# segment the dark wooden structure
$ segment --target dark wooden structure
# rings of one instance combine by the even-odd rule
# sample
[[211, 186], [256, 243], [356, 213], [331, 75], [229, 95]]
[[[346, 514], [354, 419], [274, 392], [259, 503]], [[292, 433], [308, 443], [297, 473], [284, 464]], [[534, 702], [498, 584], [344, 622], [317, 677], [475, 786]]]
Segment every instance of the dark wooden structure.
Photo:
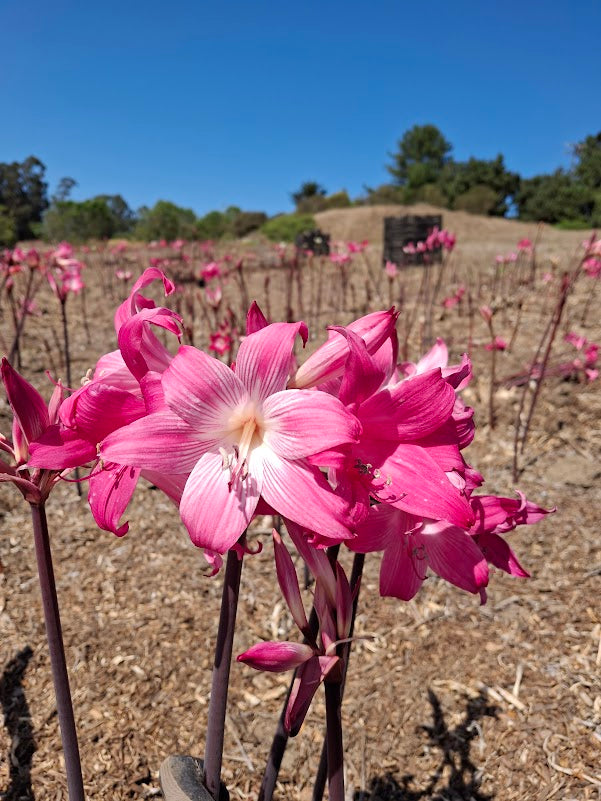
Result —
[[298, 249], [304, 251], [311, 251], [314, 255], [323, 256], [328, 256], [330, 253], [330, 235], [326, 234], [316, 228], [315, 230], [303, 232], [296, 237], [295, 244]]
[[383, 265], [389, 260], [399, 266], [440, 262], [442, 257], [442, 250], [440, 246], [425, 252], [406, 253], [404, 248], [411, 244], [415, 245], [419, 242], [425, 242], [434, 228], [442, 229], [442, 215], [432, 215], [424, 216], [408, 215], [401, 217], [388, 217], [384, 218], [383, 255]]

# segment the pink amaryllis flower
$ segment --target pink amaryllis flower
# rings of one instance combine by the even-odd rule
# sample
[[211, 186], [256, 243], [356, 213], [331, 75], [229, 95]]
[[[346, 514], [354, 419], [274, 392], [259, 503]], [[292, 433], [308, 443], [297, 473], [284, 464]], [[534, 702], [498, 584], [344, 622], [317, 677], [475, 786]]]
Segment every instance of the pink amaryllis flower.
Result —
[[367, 519], [357, 527], [357, 537], [347, 544], [351, 550], [361, 553], [384, 550], [380, 573], [380, 595], [394, 597], [407, 601], [414, 597], [427, 577], [428, 567], [444, 579], [464, 590], [480, 595], [484, 604], [486, 598], [485, 589], [489, 579], [488, 565], [480, 549], [464, 528], [452, 524], [446, 521], [421, 518], [386, 504], [382, 504], [371, 508]]
[[484, 348], [489, 351], [497, 350], [502, 351], [506, 350], [508, 346], [507, 341], [503, 338], [499, 336], [495, 336], [493, 341], [485, 345]]
[[225, 553], [235, 544], [251, 520], [261, 497], [276, 511], [298, 523], [319, 530], [324, 537], [339, 541], [350, 536], [349, 505], [333, 491], [319, 469], [308, 460], [317, 453], [355, 442], [360, 428], [354, 416], [335, 398], [324, 393], [286, 390], [294, 341], [298, 333], [306, 342], [307, 330], [305, 323], [274, 323], [245, 338], [239, 349], [235, 371], [191, 346], [182, 347], [161, 377], [166, 408], [109, 435], [100, 450], [102, 459], [167, 473], [190, 473], [182, 495], [180, 513], [194, 543], [212, 555]]
[[368, 518], [358, 526], [357, 537], [346, 543], [351, 550], [361, 553], [384, 551], [380, 571], [380, 594], [407, 600], [413, 598], [426, 578], [428, 568], [457, 587], [480, 596], [483, 603], [487, 600], [485, 590], [489, 575], [487, 562], [514, 576], [525, 577], [529, 575], [502, 536], [520, 525], [534, 524], [556, 509], [546, 510], [528, 501], [521, 492], [518, 499], [490, 496], [472, 496], [469, 502], [476, 520], [472, 528], [456, 526], [444, 520], [432, 520], [411, 515], [384, 504], [371, 508]]
[[179, 316], [167, 309], [155, 306], [154, 302], [141, 294], [142, 289], [157, 280], [162, 280], [166, 295], [173, 292], [173, 284], [158, 270], [150, 268], [136, 281], [128, 298], [115, 313], [115, 326], [122, 349], [105, 355], [98, 362], [92, 379], [63, 402], [55, 420], [31, 442], [29, 464], [42, 468], [58, 470], [94, 463], [89, 478], [89, 501], [91, 510], [99, 527], [122, 537], [128, 530], [128, 524], [120, 522], [141, 474], [162, 490], [178, 504], [187, 475], [163, 475], [154, 471], [142, 471], [134, 465], [106, 460], [98, 461], [98, 450], [101, 442], [112, 432], [146, 416], [150, 412], [165, 407], [159, 377], [173, 357], [151, 330], [151, 325], [159, 326], [179, 337]]
[[32, 469], [28, 464], [30, 446], [32, 442], [46, 431], [57, 419], [63, 396], [63, 388], [60, 382], [56, 384], [50, 401], [48, 405], [34, 387], [28, 382], [3, 358], [0, 367], [0, 371], [7, 398], [13, 412], [12, 441], [0, 433], [0, 451], [9, 455], [14, 464], [9, 464], [0, 458], [0, 482], [11, 482], [19, 489], [27, 501], [36, 505], [43, 505], [50, 491], [59, 479], [61, 470]]
[[476, 517], [476, 521], [470, 533], [488, 561], [496, 567], [511, 575], [522, 577], [529, 577], [529, 573], [522, 567], [513, 551], [501, 535], [512, 531], [519, 525], [533, 524], [556, 511], [555, 507], [547, 510], [527, 500], [524, 494], [518, 490], [518, 499], [495, 496], [472, 496], [471, 505]]

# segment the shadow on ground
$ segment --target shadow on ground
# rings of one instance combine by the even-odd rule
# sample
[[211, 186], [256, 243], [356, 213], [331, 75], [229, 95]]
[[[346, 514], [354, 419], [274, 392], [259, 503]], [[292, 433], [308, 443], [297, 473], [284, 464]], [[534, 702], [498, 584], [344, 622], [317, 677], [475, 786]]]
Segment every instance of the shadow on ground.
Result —
[[432, 725], [419, 728], [426, 732], [432, 747], [440, 750], [440, 763], [431, 775], [425, 788], [418, 790], [412, 788], [417, 777], [408, 773], [398, 780], [392, 773], [372, 778], [368, 789], [355, 793], [353, 801], [492, 801], [493, 796], [480, 791], [480, 772], [469, 756], [472, 742], [479, 734], [478, 721], [484, 717], [496, 717], [497, 707], [489, 704], [486, 694], [481, 692], [477, 697], [468, 699], [463, 722], [451, 729], [447, 726], [440, 701], [432, 690], [428, 690], [428, 696], [432, 711]]
[[34, 801], [34, 796], [31, 784], [31, 770], [32, 758], [36, 748], [30, 714], [22, 683], [24, 674], [33, 653], [32, 649], [28, 645], [8, 662], [0, 679], [0, 702], [4, 716], [4, 724], [11, 739], [11, 748], [6, 758], [10, 767], [9, 784], [7, 788], [0, 789], [0, 801]]

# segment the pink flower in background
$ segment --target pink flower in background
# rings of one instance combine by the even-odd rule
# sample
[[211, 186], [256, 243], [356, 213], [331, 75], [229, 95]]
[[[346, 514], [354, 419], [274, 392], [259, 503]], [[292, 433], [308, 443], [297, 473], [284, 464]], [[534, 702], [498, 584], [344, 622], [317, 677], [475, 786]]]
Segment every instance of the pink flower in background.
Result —
[[483, 320], [489, 324], [492, 319], [493, 315], [493, 311], [490, 306], [486, 305], [482, 305], [479, 309], [480, 314]]
[[294, 340], [299, 333], [305, 342], [308, 333], [305, 324], [274, 323], [245, 338], [239, 348], [235, 373], [223, 363], [192, 347], [182, 346], [161, 378], [167, 408], [110, 434], [99, 451], [103, 459], [167, 473], [189, 473], [179, 510], [193, 542], [214, 557], [232, 548], [252, 518], [260, 497], [279, 513], [302, 525], [315, 524], [323, 536], [337, 542], [350, 536], [348, 503], [334, 493], [318, 468], [311, 465], [309, 458], [320, 452], [355, 442], [359, 424], [337, 399], [325, 393], [310, 393], [286, 389]]
[[81, 272], [84, 265], [75, 259], [60, 257], [56, 254], [61, 250], [65, 251], [72, 246], [64, 244], [56, 249], [51, 255], [51, 269], [46, 274], [47, 279], [54, 293], [63, 304], [69, 293], [78, 294], [85, 286], [81, 276]]
[[601, 274], [601, 258], [594, 256], [586, 259], [583, 263], [583, 268], [589, 277], [594, 278], [598, 278]]
[[346, 247], [349, 254], [358, 254], [363, 253], [369, 244], [369, 240], [364, 240], [360, 242], [352, 241], [353, 240], [346, 242]]
[[506, 350], [508, 345], [507, 341], [503, 338], [499, 336], [495, 336], [493, 342], [489, 343], [484, 346], [486, 350], [491, 351], [495, 350], [502, 351]]
[[117, 269], [115, 273], [116, 277], [120, 280], [125, 282], [129, 281], [132, 277], [132, 272], [129, 270]]
[[385, 271], [387, 275], [390, 279], [394, 278], [397, 275], [398, 271], [397, 265], [393, 262], [388, 260], [385, 265]]
[[200, 271], [200, 276], [203, 280], [208, 281], [221, 275], [221, 270], [218, 262], [211, 262], [203, 266]]
[[568, 332], [564, 337], [564, 341], [571, 344], [579, 350], [582, 350], [586, 345], [588, 341], [585, 337], [579, 335], [574, 332]]
[[210, 334], [209, 350], [220, 356], [222, 356], [228, 353], [232, 350], [234, 342], [232, 336], [226, 331], [219, 330], [219, 331]]
[[459, 304], [463, 297], [466, 291], [466, 286], [460, 285], [457, 289], [454, 295], [445, 298], [442, 302], [442, 306], [449, 309], [454, 307]]
[[70, 259], [73, 255], [73, 249], [72, 245], [67, 242], [61, 242], [54, 251], [52, 255], [56, 259]]
[[221, 286], [217, 286], [213, 288], [207, 287], [204, 292], [206, 302], [213, 308], [218, 308], [222, 300], [223, 295]]
[[347, 253], [334, 252], [330, 254], [329, 258], [331, 263], [343, 266], [351, 263], [352, 259], [351, 255]]
[[553, 280], [553, 274], [549, 272], [544, 272], [541, 278], [542, 282], [546, 284], [552, 282]]
[[533, 248], [532, 242], [528, 238], [524, 238], [519, 241], [517, 245], [518, 251], [523, 252], [531, 252]]

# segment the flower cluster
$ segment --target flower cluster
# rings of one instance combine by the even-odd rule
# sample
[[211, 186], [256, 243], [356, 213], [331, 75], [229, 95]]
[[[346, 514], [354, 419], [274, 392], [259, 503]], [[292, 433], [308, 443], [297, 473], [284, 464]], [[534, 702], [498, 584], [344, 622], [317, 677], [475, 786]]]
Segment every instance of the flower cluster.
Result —
[[[298, 684], [289, 702], [287, 727], [297, 730], [316, 684], [338, 668], [337, 644], [347, 637], [351, 593], [344, 573], [329, 564], [323, 549], [343, 544], [356, 553], [381, 552], [380, 594], [411, 600], [430, 571], [485, 601], [490, 564], [516, 576], [528, 575], [503, 537], [518, 525], [535, 522], [548, 512], [527, 501], [476, 493], [485, 479], [462, 456], [474, 435], [473, 412], [458, 395], [471, 379], [471, 363], [465, 354], [458, 364], [449, 366], [447, 349], [442, 339], [417, 363], [399, 363], [395, 310], [371, 313], [343, 327], [331, 327], [328, 340], [299, 366], [294, 347], [309, 338], [305, 322], [269, 323], [255, 303], [248, 311], [246, 333], [231, 367], [193, 346], [178, 346], [183, 320], [173, 311], [155, 305], [141, 290], [157, 279], [168, 296], [175, 286], [154, 267], [144, 273], [114, 317], [119, 349], [101, 358], [90, 380], [62, 404], [43, 429], [28, 434], [29, 467], [58, 471], [91, 463], [89, 502], [98, 525], [122, 536], [128, 527], [120, 520], [141, 474], [174, 500], [193, 543], [201, 549], [215, 572], [230, 548], [243, 548], [243, 534], [256, 514], [280, 514], [295, 545], [317, 578], [315, 608], [320, 622], [316, 631], [308, 630], [285, 545], [275, 536], [276, 567], [281, 588], [306, 642], [300, 646], [284, 643], [258, 646], [240, 657], [253, 666], [273, 670], [299, 667]], [[170, 351], [152, 331], [156, 326], [173, 335]]]
[[446, 250], [450, 252], [454, 249], [456, 242], [456, 236], [445, 229], [440, 230], [436, 225], [425, 240], [415, 243], [411, 242], [404, 246], [403, 251], [407, 254], [425, 253], [442, 249]]

